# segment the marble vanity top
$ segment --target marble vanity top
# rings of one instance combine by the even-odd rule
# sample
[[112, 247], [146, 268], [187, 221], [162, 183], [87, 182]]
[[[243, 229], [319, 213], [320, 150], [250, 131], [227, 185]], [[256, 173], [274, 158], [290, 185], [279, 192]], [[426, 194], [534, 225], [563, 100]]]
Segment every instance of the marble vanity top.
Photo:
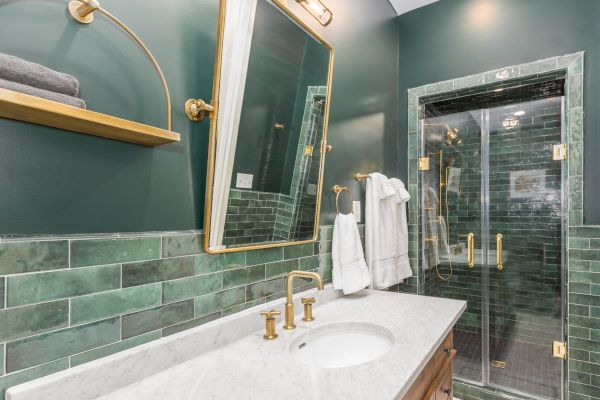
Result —
[[[9, 389], [7, 400], [60, 399], [136, 400], [259, 399], [263, 400], [298, 399], [389, 399], [402, 398], [425, 366], [426, 362], [441, 343], [466, 308], [466, 302], [461, 301], [380, 291], [364, 290], [354, 295], [341, 297], [328, 285], [325, 291], [320, 293], [314, 312], [316, 320], [310, 323], [304, 322], [296, 315], [296, 330], [286, 331], [278, 324], [279, 339], [267, 341], [262, 338], [264, 322], [257, 312], [271, 308], [280, 309], [284, 302], [284, 298], [216, 321], [203, 326], [53, 375]], [[374, 361], [352, 367], [323, 369], [307, 365], [293, 359], [290, 354], [290, 345], [301, 335], [311, 329], [334, 323], [357, 321], [381, 326], [393, 333], [394, 341], [390, 351]]]

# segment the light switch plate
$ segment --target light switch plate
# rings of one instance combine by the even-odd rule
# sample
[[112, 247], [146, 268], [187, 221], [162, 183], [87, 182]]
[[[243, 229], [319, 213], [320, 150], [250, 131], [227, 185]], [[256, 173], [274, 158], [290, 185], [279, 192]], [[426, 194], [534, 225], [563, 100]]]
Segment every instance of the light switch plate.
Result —
[[317, 191], [317, 185], [309, 183], [307, 187], [307, 194], [310, 195], [316, 195]]
[[359, 224], [361, 221], [361, 202], [359, 201], [353, 201], [352, 208], [352, 212], [355, 217], [356, 220]]
[[236, 178], [236, 188], [243, 189], [252, 189], [253, 180], [253, 176], [254, 175], [250, 174], [237, 173]]

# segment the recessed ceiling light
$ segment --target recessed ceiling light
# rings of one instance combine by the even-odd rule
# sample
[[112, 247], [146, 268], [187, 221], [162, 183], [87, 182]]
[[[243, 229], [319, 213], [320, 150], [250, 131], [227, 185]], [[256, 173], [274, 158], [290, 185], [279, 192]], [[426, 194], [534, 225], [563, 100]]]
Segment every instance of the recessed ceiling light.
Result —
[[526, 114], [526, 112], [522, 110], [520, 111], [518, 111], [513, 114], [515, 116], [522, 116]]

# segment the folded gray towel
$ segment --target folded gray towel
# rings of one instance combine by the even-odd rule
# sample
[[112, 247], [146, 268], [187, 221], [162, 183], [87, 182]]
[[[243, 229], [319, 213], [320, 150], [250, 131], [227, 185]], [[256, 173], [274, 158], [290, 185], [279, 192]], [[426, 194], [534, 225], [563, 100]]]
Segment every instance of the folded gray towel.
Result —
[[0, 53], [0, 79], [16, 82], [33, 87], [63, 94], [68, 96], [79, 97], [79, 83], [77, 79], [70, 75], [53, 70], [38, 64], [34, 63], [6, 54]]
[[86, 109], [86, 103], [82, 99], [46, 90], [33, 87], [19, 83], [2, 79], [0, 79], [0, 88], [8, 89], [14, 91], [41, 98], [54, 101], [76, 107]]

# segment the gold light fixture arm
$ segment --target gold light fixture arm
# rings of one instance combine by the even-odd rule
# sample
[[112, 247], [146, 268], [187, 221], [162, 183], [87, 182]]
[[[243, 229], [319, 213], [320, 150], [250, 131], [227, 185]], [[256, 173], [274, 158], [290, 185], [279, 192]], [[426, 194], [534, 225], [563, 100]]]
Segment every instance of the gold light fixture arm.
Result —
[[142, 49], [153, 65], [161, 81], [166, 99], [166, 103], [168, 123], [168, 130], [172, 132], [172, 123], [171, 100], [167, 83], [163, 73], [158, 63], [152, 54], [137, 35], [121, 21], [106, 10], [101, 7], [98, 1], [94, 0], [73, 0], [68, 3], [68, 11], [74, 19], [81, 23], [88, 24], [93, 21], [93, 12], [96, 11], [100, 12], [115, 23], [130, 35]]

